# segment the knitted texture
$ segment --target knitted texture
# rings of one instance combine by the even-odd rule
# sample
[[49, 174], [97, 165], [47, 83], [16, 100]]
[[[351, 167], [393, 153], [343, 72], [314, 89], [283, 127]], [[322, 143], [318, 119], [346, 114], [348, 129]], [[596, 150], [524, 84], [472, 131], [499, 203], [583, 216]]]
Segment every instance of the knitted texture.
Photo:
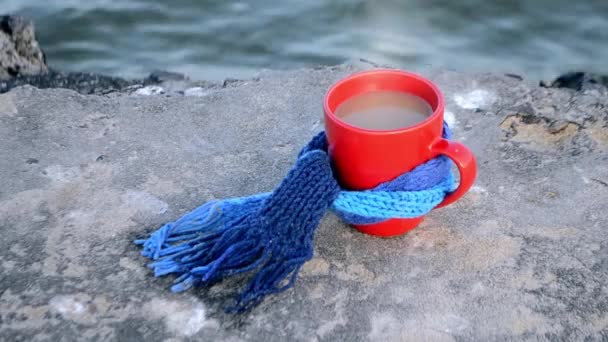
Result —
[[[296, 162], [285, 178], [273, 192], [238, 198], [209, 202], [185, 215], [176, 221], [166, 224], [146, 238], [134, 242], [143, 246], [142, 255], [154, 260], [148, 266], [153, 269], [156, 277], [173, 273], [177, 275], [171, 291], [180, 292], [194, 286], [207, 284], [235, 274], [253, 272], [251, 279], [236, 299], [235, 305], [229, 308], [230, 312], [243, 312], [260, 303], [265, 296], [285, 290], [292, 286], [302, 265], [313, 257], [313, 243], [315, 230], [327, 209], [331, 209], [346, 222], [352, 224], [368, 224], [380, 222], [392, 218], [411, 218], [426, 214], [442, 201], [445, 196], [454, 189], [454, 178], [451, 172], [451, 161], [443, 156], [439, 156], [392, 180], [367, 191], [349, 191], [341, 189], [333, 175], [327, 151], [327, 140], [323, 132], [316, 136], [300, 152]], [[449, 138], [449, 128], [444, 123], [444, 137]]]

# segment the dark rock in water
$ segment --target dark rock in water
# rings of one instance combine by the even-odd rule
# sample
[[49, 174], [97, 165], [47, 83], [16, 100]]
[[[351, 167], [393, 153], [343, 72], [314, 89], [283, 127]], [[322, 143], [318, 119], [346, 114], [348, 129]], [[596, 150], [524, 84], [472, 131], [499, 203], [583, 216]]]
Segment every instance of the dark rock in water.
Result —
[[505, 75], [505, 76], [516, 79], [520, 81], [523, 81], [524, 77], [520, 75], [513, 73], [507, 73], [503, 75]]
[[64, 88], [74, 90], [83, 94], [107, 94], [113, 92], [122, 90], [127, 87], [136, 84], [140, 84], [140, 81], [128, 80], [120, 78], [107, 76], [91, 73], [74, 72], [66, 73], [56, 71], [51, 69], [47, 73], [39, 75], [21, 76], [14, 77], [0, 82], [0, 93], [8, 92], [11, 89], [23, 85], [31, 85], [38, 88]]
[[34, 29], [33, 23], [21, 17], [5, 15], [0, 17], [0, 80], [9, 78], [20, 75], [34, 75], [48, 72], [45, 56], [36, 39]]
[[604, 75], [600, 75], [584, 72], [570, 72], [559, 76], [555, 80], [550, 83], [540, 82], [540, 86], [548, 88], [567, 88], [579, 91], [592, 88], [603, 87], [608, 87], [608, 76]]
[[239, 79], [233, 78], [226, 78], [223, 82], [222, 87], [224, 87], [224, 88], [232, 85], [236, 85], [243, 82], [244, 81]]
[[90, 94], [103, 95], [117, 92], [124, 93], [136, 93], [140, 95], [164, 94], [173, 95], [183, 95], [187, 93], [196, 96], [197, 92], [191, 90], [198, 89], [202, 94], [204, 89], [220, 87], [220, 84], [204, 81], [190, 81], [185, 75], [167, 72], [155, 72], [145, 79], [126, 79], [93, 73], [73, 72], [65, 72], [49, 69], [48, 73], [37, 75], [19, 75], [6, 80], [0, 80], [0, 94], [5, 93], [16, 87], [30, 85], [40, 89], [53, 88], [63, 88], [73, 90], [83, 94]]
[[188, 79], [184, 74], [173, 72], [168, 71], [156, 70], [149, 75], [144, 81], [144, 85], [157, 84], [169, 81], [183, 81]]

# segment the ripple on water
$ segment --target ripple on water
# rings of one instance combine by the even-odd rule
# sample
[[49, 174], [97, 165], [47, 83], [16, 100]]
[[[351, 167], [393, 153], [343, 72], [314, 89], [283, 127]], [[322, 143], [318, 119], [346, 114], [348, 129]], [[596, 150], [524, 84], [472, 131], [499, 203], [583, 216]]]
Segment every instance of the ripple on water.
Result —
[[[549, 78], [568, 69], [578, 68], [607, 73], [608, 67], [603, 61], [608, 57], [608, 2], [601, 0], [579, 2], [564, 0], [513, 1], [493, 2], [477, 0], [451, 1], [428, 1], [424, 0], [368, 2], [360, 0], [276, 1], [228, 1], [206, 2], [194, 0], [171, 2], [156, 0], [111, 1], [107, 0], [58, 0], [51, 3], [34, 0], [4, 0], [3, 11], [22, 14], [35, 20], [39, 39], [46, 51], [51, 65], [63, 70], [104, 72], [125, 77], [141, 77], [156, 69], [162, 68], [189, 74], [192, 78], [214, 80], [230, 77], [245, 78], [262, 68], [296, 68], [321, 64], [335, 64], [358, 58], [366, 58], [381, 64], [391, 64], [410, 69], [419, 69], [426, 66], [450, 68], [465, 71], [514, 72], [524, 74], [530, 79]], [[546, 11], [557, 7], [560, 11]]]

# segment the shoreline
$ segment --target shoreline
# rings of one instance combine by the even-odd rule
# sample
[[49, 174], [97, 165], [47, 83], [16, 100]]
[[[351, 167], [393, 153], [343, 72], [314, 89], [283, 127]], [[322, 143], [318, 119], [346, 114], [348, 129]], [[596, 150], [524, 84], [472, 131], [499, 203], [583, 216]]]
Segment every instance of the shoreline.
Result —
[[[191, 80], [186, 75], [169, 71], [155, 70], [144, 79], [129, 79], [92, 72], [65, 72], [50, 68], [47, 72], [34, 75], [19, 75], [6, 79], [0, 79], [0, 94], [8, 92], [17, 87], [28, 85], [41, 89], [69, 89], [85, 95], [133, 94], [144, 95], [174, 95], [199, 96], [208, 91], [226, 87], [243, 82], [252, 81], [259, 81], [259, 76], [251, 79], [240, 79], [228, 78], [220, 82], [200, 80]], [[595, 89], [604, 89], [608, 91], [608, 75], [600, 75], [579, 71], [563, 73], [551, 81], [539, 81], [538, 86], [545, 88], [565, 88], [580, 91]], [[524, 76], [508, 73], [501, 76], [509, 77], [521, 81], [525, 81]], [[349, 64], [323, 66], [327, 68], [341, 67]], [[370, 63], [366, 60], [361, 59], [364, 63], [368, 63], [374, 67], [379, 65]]]

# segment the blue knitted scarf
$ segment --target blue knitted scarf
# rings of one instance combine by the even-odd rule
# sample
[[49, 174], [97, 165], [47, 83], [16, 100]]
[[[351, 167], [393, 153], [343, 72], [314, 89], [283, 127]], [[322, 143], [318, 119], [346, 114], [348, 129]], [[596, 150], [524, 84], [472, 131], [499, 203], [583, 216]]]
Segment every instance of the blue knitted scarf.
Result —
[[[442, 201], [447, 194], [454, 190], [454, 178], [451, 171], [451, 162], [446, 156], [439, 156], [390, 181], [366, 191], [350, 191], [342, 189], [334, 177], [327, 152], [327, 142], [325, 134], [321, 132], [310, 141], [300, 152], [296, 162], [285, 178], [273, 192], [238, 198], [209, 202], [195, 209], [176, 221], [165, 224], [146, 239], [136, 240], [136, 244], [143, 246], [142, 255], [154, 260], [148, 266], [154, 270], [154, 275], [158, 277], [173, 273], [177, 275], [171, 290], [177, 293], [193, 286], [204, 285], [232, 275], [248, 272], [253, 273], [252, 278], [236, 299], [236, 304], [228, 310], [237, 313], [245, 311], [260, 303], [265, 296], [286, 290], [292, 286], [302, 265], [313, 257], [313, 242], [315, 229], [329, 208], [347, 223], [360, 225], [376, 223], [392, 218], [414, 218], [426, 214]], [[445, 123], [443, 137], [450, 138], [450, 130]]]

